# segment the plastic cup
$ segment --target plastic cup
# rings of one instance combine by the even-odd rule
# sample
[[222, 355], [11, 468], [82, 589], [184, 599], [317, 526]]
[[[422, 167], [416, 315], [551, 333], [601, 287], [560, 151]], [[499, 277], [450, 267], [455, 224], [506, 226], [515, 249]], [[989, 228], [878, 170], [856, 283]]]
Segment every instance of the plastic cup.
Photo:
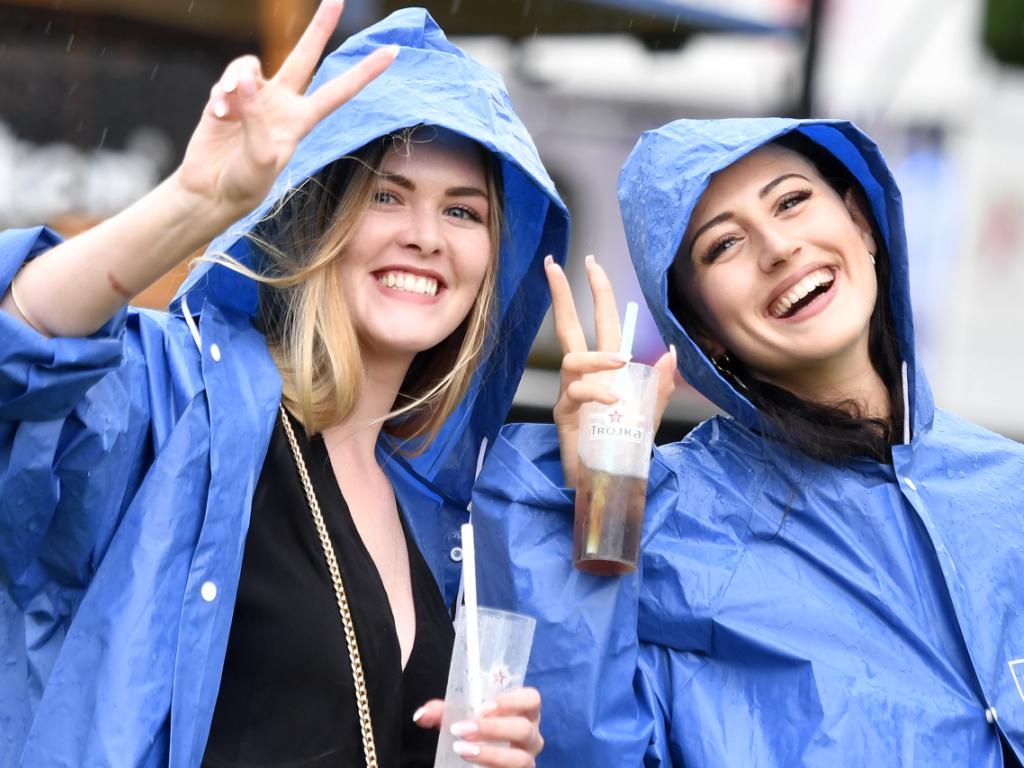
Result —
[[481, 706], [503, 691], [523, 686], [536, 623], [534, 618], [516, 613], [479, 606], [478, 611], [479, 641], [479, 662], [475, 684], [471, 681], [469, 657], [466, 640], [464, 611], [456, 621], [456, 633], [447, 687], [444, 712], [434, 764], [434, 768], [465, 768], [467, 763], [452, 750], [456, 739], [449, 728], [456, 722], [477, 717]]
[[573, 562], [578, 570], [591, 574], [611, 576], [635, 571], [638, 562], [657, 398], [658, 373], [653, 367], [631, 362], [621, 369], [594, 374], [620, 395], [620, 401], [608, 406], [590, 402], [580, 409], [579, 460], [575, 512]]

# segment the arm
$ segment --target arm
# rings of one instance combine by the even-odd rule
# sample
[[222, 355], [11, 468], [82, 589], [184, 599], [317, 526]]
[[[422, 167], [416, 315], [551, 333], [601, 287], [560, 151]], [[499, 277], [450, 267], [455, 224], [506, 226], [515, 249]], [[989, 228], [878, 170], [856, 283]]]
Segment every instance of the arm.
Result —
[[263, 79], [258, 60], [247, 56], [232, 62], [214, 87], [180, 167], [158, 187], [124, 211], [91, 230], [50, 250], [25, 266], [0, 301], [1, 309], [50, 336], [84, 336], [94, 333], [136, 294], [151, 284], [236, 219], [260, 203], [302, 139], [318, 121], [352, 97], [391, 63], [396, 49], [380, 49], [340, 77], [307, 96], [301, 94], [340, 16], [342, 4], [339, 0], [324, 0], [295, 49], [272, 79]]

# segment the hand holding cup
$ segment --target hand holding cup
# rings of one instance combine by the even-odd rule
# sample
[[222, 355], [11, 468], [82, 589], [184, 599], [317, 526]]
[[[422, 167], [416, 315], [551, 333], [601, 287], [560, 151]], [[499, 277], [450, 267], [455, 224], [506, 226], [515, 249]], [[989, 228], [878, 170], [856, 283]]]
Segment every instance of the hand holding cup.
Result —
[[[567, 278], [561, 268], [550, 258], [545, 261], [545, 269], [552, 296], [552, 309], [556, 332], [563, 354], [560, 378], [560, 393], [553, 410], [553, 419], [558, 431], [565, 486], [578, 487], [579, 410], [586, 403], [595, 402], [610, 406], [620, 399], [619, 394], [592, 374], [620, 369], [630, 361], [619, 352], [622, 328], [613, 288], [607, 274], [591, 255], [586, 260], [588, 278], [594, 302], [597, 349], [589, 351]], [[659, 377], [654, 426], [659, 424], [673, 392], [676, 361], [674, 350], [670, 349], [654, 364]]]

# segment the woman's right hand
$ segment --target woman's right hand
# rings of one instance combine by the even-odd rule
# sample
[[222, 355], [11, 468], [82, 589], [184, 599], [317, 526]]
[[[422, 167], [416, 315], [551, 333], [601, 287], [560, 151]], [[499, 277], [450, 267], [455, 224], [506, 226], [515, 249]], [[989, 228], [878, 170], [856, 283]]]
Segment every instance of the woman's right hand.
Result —
[[[589, 351], [566, 275], [550, 256], [545, 261], [545, 269], [552, 296], [552, 309], [556, 332], [563, 354], [560, 378], [560, 393], [553, 410], [553, 419], [558, 431], [565, 487], [577, 487], [579, 409], [585, 403], [594, 401], [608, 405], [615, 403], [619, 398], [611, 389], [588, 375], [602, 371], [619, 369], [629, 361], [618, 352], [621, 339], [621, 325], [613, 288], [605, 272], [591, 255], [586, 257], [586, 268], [594, 302], [597, 350]], [[675, 348], [670, 348], [655, 364], [659, 377], [658, 392], [655, 416], [655, 430], [659, 424], [673, 392], [676, 361]]]
[[306, 97], [303, 93], [342, 13], [343, 0], [324, 0], [299, 41], [273, 78], [265, 79], [258, 59], [250, 55], [231, 61], [211, 93], [199, 123], [190, 140], [182, 164], [173, 176], [183, 192], [208, 212], [215, 212], [221, 226], [234, 220], [261, 203], [277, 175], [289, 161], [299, 141], [322, 119], [346, 102], [383, 71], [395, 58], [398, 46], [388, 46], [373, 52], [350, 70], [328, 82]]

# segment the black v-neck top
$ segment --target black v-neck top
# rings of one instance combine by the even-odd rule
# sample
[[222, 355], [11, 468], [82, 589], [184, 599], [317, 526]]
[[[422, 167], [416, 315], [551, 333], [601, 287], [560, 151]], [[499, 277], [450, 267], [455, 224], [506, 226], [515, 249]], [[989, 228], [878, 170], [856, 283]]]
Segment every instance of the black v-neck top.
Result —
[[[365, 765], [353, 683], [342, 623], [330, 577], [286, 435], [278, 419], [255, 493], [221, 683], [203, 764], [211, 768], [234, 766], [287, 766], [291, 768], [351, 767]], [[340, 565], [364, 669], [380, 768], [432, 767], [438, 733], [414, 726], [411, 715], [427, 700], [444, 696], [454, 633], [437, 584], [402, 519], [409, 557], [416, 622], [415, 642], [404, 671], [390, 604], [374, 562], [363, 544], [337, 482], [322, 438], [307, 439], [301, 425], [292, 421]]]

